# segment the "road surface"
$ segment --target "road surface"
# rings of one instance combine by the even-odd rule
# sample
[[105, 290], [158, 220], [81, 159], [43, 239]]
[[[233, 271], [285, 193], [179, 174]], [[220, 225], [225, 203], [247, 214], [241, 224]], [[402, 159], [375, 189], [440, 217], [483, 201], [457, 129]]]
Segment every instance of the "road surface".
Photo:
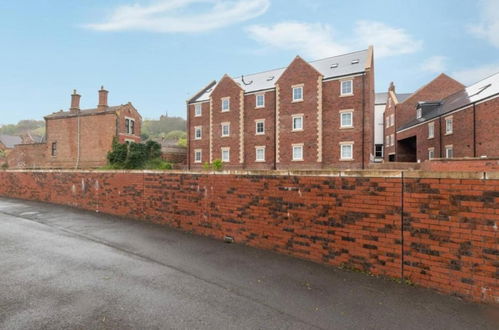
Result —
[[0, 198], [0, 329], [313, 329], [491, 329], [499, 322], [497, 310], [494, 306], [469, 303], [431, 291], [365, 275], [324, 266], [260, 250], [187, 234], [165, 227], [53, 205]]

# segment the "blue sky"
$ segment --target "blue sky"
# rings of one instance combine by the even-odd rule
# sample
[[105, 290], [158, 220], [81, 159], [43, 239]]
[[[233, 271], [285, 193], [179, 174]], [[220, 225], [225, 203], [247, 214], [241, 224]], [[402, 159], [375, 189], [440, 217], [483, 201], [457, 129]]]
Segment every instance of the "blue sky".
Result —
[[385, 91], [390, 81], [394, 81], [399, 92], [413, 91], [441, 72], [446, 72], [468, 85], [499, 70], [499, 0], [469, 1], [441, 0], [437, 1], [361, 0], [355, 1], [323, 0], [105, 0], [27, 0], [23, 1], [0, 1], [0, 124], [14, 123], [21, 119], [40, 119], [45, 115], [69, 107], [71, 92], [75, 87], [82, 96], [82, 109], [97, 105], [97, 91], [102, 84], [110, 91], [110, 104], [133, 103], [145, 118], [156, 118], [165, 113], [185, 117], [185, 100], [210, 81], [219, 78], [225, 73], [232, 75], [247, 74], [286, 66], [298, 54], [310, 60], [366, 48], [370, 43], [375, 46], [376, 91]]

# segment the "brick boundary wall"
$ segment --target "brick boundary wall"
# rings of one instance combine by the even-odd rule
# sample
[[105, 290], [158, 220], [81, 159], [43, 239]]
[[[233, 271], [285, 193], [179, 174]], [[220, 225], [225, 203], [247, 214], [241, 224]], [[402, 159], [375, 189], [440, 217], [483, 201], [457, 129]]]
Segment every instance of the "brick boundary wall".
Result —
[[0, 196], [53, 203], [167, 225], [186, 231], [221, 239], [225, 236], [232, 236], [236, 242], [330, 265], [357, 269], [374, 274], [408, 280], [416, 284], [475, 301], [499, 303], [499, 251], [498, 247], [499, 197], [499, 173], [456, 173], [380, 171], [311, 172], [238, 172], [216, 173], [132, 171], [20, 171], [0, 171]]

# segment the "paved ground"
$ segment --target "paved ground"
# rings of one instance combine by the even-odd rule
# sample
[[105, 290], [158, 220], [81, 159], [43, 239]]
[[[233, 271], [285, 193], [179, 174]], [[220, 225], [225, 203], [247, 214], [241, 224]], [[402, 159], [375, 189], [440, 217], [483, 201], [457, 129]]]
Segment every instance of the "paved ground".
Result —
[[250, 329], [277, 328], [302, 329], [492, 329], [499, 316], [496, 307], [463, 302], [456, 298], [440, 295], [432, 291], [323, 266], [268, 252], [191, 235], [163, 227], [51, 205], [0, 198], [0, 328], [5, 329], [171, 329]]

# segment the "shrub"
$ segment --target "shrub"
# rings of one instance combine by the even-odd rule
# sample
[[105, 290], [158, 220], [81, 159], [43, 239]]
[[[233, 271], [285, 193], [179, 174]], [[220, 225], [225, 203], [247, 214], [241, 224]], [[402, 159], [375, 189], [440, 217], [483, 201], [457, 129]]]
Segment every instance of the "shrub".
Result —
[[3, 163], [1, 166], [2, 171], [3, 170], [7, 170], [8, 168], [8, 164], [7, 163]]
[[203, 166], [204, 169], [207, 170], [221, 171], [223, 168], [223, 162], [219, 159], [215, 159], [211, 164], [207, 162], [204, 163]]
[[149, 141], [145, 144], [137, 143], [120, 143], [116, 138], [112, 145], [112, 150], [107, 154], [108, 163], [108, 167], [112, 169], [142, 169], [146, 168], [151, 169], [171, 169], [171, 164], [164, 162], [161, 158], [161, 145], [154, 141]]

